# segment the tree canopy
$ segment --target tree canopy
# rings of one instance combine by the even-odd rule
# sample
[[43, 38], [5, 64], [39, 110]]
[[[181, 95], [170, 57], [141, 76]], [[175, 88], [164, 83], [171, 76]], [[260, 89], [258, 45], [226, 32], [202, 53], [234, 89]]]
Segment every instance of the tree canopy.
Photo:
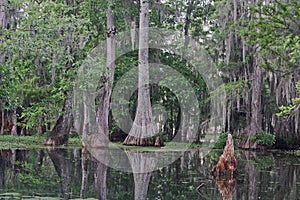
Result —
[[[244, 1], [230, 0], [226, 1], [174, 0], [155, 1], [149, 0], [149, 26], [176, 31], [185, 36], [184, 47], [200, 45], [202, 49], [206, 50], [217, 67], [218, 75], [224, 83], [221, 88], [226, 91], [226, 99], [218, 110], [222, 115], [222, 128], [217, 132], [230, 132], [237, 137], [240, 146], [246, 148], [256, 148], [262, 145], [284, 148], [300, 148], [299, 114], [300, 102], [299, 98], [300, 88], [299, 66], [300, 62], [300, 4], [298, 0], [284, 1], [271, 0], [261, 1]], [[28, 135], [49, 133], [53, 130], [59, 118], [70, 118], [66, 114], [68, 109], [74, 109], [74, 97], [73, 90], [79, 69], [92, 50], [108, 38], [107, 12], [109, 8], [115, 20], [114, 31], [123, 39], [116, 44], [122, 48], [131, 48], [137, 46], [138, 31], [143, 31], [139, 26], [140, 1], [132, 0], [99, 1], [95, 0], [79, 1], [66, 1], [56, 0], [36, 1], [0, 0], [0, 88], [1, 134]], [[197, 98], [200, 111], [199, 128], [194, 135], [194, 142], [200, 142], [202, 137], [210, 131], [206, 128], [210, 120], [211, 105], [215, 95], [209, 90], [207, 81], [195, 70], [195, 66], [182, 56], [165, 49], [149, 49], [149, 62], [170, 66], [181, 74], [191, 85]], [[164, 141], [171, 141], [177, 133], [182, 135], [180, 142], [189, 140], [188, 128], [179, 129], [190, 126], [187, 118], [183, 118], [179, 99], [171, 89], [160, 85], [150, 84], [150, 97], [152, 105], [156, 104], [161, 116], [165, 116], [165, 123], [160, 126], [157, 133]], [[99, 79], [98, 92], [102, 92], [107, 80], [113, 80], [111, 87], [115, 87], [122, 76], [139, 64], [137, 51], [134, 50], [114, 59], [115, 64], [113, 76], [107, 79], [107, 69]], [[124, 133], [117, 124], [109, 108], [109, 93], [104, 123], [108, 123], [110, 140], [123, 140], [128, 132]], [[84, 117], [75, 116], [71, 126], [64, 131], [82, 134]], [[138, 92], [136, 91], [127, 103], [133, 120], [137, 110]], [[273, 141], [266, 144], [258, 142], [258, 133], [263, 138], [272, 135]], [[101, 97], [94, 100], [97, 106], [102, 105]], [[114, 88], [106, 87], [107, 92], [111, 92]], [[197, 55], [197, 49], [188, 53]]]

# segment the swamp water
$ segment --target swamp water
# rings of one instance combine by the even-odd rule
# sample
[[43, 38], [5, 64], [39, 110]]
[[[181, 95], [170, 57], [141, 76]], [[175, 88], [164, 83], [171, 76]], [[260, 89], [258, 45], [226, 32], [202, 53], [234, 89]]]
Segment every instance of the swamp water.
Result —
[[[82, 149], [66, 149], [60, 148], [53, 149], [7, 150], [0, 150], [0, 199], [103, 199], [114, 200], [149, 199], [184, 200], [209, 199], [216, 200], [220, 199], [255, 200], [259, 199], [290, 200], [300, 199], [300, 157], [292, 154], [280, 152], [264, 152], [238, 151], [237, 155], [238, 161], [238, 173], [236, 177], [224, 180], [220, 179], [216, 180], [210, 175], [210, 171], [218, 160], [221, 151], [212, 151], [204, 157], [198, 150], [187, 151], [170, 165], [151, 172], [134, 174], [107, 167], [87, 152], [82, 153]], [[146, 153], [135, 152], [136, 155], [142, 155]]]

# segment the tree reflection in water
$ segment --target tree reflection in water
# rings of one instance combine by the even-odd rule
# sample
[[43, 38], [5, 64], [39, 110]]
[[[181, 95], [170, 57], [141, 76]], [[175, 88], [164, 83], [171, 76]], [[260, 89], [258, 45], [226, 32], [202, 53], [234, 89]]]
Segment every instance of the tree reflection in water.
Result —
[[[127, 160], [123, 158], [123, 160], [119, 162], [127, 166], [132, 168], [129, 170], [133, 172], [134, 184], [134, 200], [142, 200], [146, 199], [152, 171], [156, 169], [156, 164], [155, 153], [151, 152], [147, 153], [148, 152], [142, 152], [136, 151], [126, 150], [124, 155], [127, 155]], [[106, 199], [106, 191], [107, 165], [112, 157], [117, 157], [121, 155], [117, 155], [120, 151], [103, 148], [89, 148], [88, 150], [91, 154], [93, 159], [96, 160], [97, 164], [95, 175], [95, 180], [97, 199]], [[130, 169], [128, 168], [125, 170], [127, 171]], [[112, 156], [109, 158], [108, 155]]]
[[83, 148], [81, 151], [81, 185], [80, 194], [80, 198], [86, 198], [86, 195], [88, 187], [88, 176], [89, 174], [88, 165], [90, 157], [88, 152]]
[[219, 177], [216, 177], [214, 180], [218, 187], [220, 194], [221, 192], [222, 198], [224, 200], [232, 200], [233, 198], [233, 194], [236, 188], [237, 184], [236, 178], [232, 177], [227, 177], [223, 178]]
[[109, 151], [106, 147], [103, 147], [99, 148], [91, 148], [83, 149], [83, 152], [88, 151], [91, 155], [92, 160], [95, 161], [95, 167], [94, 176], [95, 184], [96, 198], [100, 200], [106, 200], [107, 198], [107, 169], [108, 169], [107, 165], [109, 162], [108, 151]]
[[[155, 153], [131, 151], [121, 152], [110, 151], [109, 155], [116, 158], [113, 162], [120, 161], [116, 165], [121, 165], [134, 170], [135, 174], [119, 169], [107, 167], [99, 162], [106, 154], [104, 149], [94, 148], [92, 153], [85, 151], [84, 153], [79, 149], [50, 149], [14, 150], [0, 150], [0, 199], [17, 199], [13, 195], [18, 194], [20, 199], [26, 196], [32, 199], [41, 199], [41, 197], [53, 197], [57, 199], [79, 198], [110, 199], [118, 200], [129, 199], [222, 199], [247, 199], [297, 200], [300, 193], [299, 175], [300, 171], [300, 157], [283, 152], [256, 152], [240, 150], [238, 155], [239, 167], [236, 179], [229, 179], [225, 180], [219, 179], [214, 180], [210, 175], [210, 171], [220, 155], [213, 152], [203, 158], [198, 150], [188, 151], [173, 163], [165, 167], [157, 169], [160, 160], [155, 157]], [[201, 185], [198, 194], [196, 187]], [[153, 168], [157, 170], [151, 172]]]
[[258, 196], [259, 179], [259, 175], [257, 167], [253, 164], [256, 163], [252, 161], [252, 159], [255, 160], [257, 159], [257, 155], [256, 152], [245, 151], [243, 154], [243, 157], [244, 155], [246, 161], [245, 168], [245, 174], [244, 178], [245, 182], [248, 182], [248, 192], [247, 199], [259, 199]]
[[61, 179], [61, 190], [63, 197], [63, 199], [67, 200], [71, 198], [71, 193], [72, 169], [72, 163], [70, 159], [69, 154], [67, 149], [55, 148], [57, 149], [51, 148], [47, 148], [47, 150], [48, 154], [51, 159], [58, 174]]
[[125, 150], [126, 153], [130, 162], [132, 168], [134, 179], [134, 199], [137, 200], [145, 200], [147, 196], [147, 193], [151, 176], [153, 170], [156, 168], [157, 162], [155, 158], [150, 155], [154, 153], [150, 153], [135, 151]]
[[96, 198], [100, 200], [106, 200], [107, 198], [107, 171], [108, 167], [104, 164], [98, 161], [99, 162], [96, 162], [97, 167], [96, 167], [94, 175], [95, 177], [95, 182]]

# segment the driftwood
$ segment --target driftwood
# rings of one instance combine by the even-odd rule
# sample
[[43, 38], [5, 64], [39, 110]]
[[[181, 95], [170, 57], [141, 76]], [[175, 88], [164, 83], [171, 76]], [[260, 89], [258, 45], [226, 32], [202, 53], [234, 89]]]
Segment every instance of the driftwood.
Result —
[[218, 162], [214, 167], [212, 171], [212, 175], [215, 177], [224, 176], [233, 176], [237, 171], [237, 161], [234, 155], [234, 144], [233, 139], [231, 134], [228, 134], [228, 135], [225, 148], [224, 149], [223, 153], [220, 157]]

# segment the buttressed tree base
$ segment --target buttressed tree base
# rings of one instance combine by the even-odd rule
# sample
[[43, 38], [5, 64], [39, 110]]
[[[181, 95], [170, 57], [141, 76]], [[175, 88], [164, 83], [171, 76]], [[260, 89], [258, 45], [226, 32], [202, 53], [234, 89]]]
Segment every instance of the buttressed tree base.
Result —
[[223, 153], [220, 157], [218, 162], [214, 167], [212, 171], [212, 175], [215, 176], [230, 176], [234, 175], [237, 171], [237, 160], [234, 155], [234, 142], [231, 134], [229, 133], [227, 138], [226, 145], [224, 148]]

